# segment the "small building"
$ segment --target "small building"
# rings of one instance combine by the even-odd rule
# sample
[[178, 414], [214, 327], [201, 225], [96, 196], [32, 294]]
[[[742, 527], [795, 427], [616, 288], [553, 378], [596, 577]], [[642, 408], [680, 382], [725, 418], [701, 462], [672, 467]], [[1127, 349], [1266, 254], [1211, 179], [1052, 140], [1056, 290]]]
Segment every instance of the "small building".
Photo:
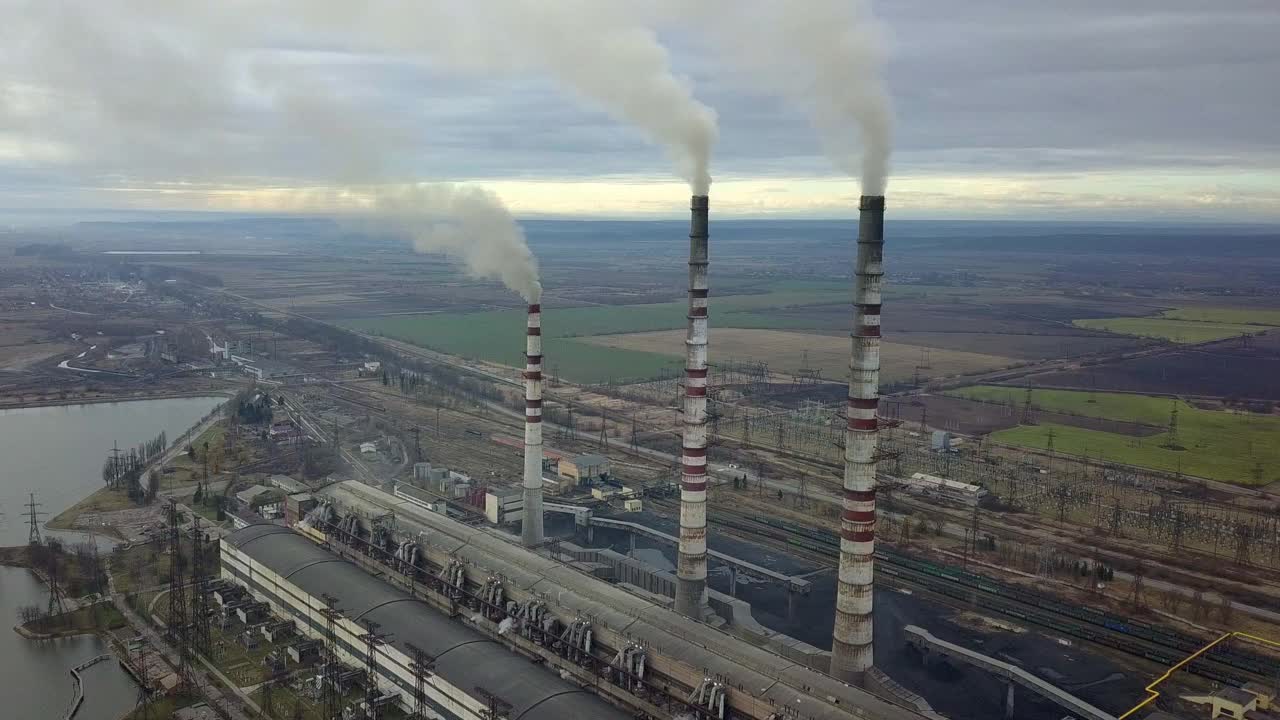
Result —
[[359, 449], [362, 454], [375, 454], [377, 451], [377, 445], [373, 442], [363, 442], [359, 444]]
[[269, 609], [266, 603], [260, 602], [249, 602], [235, 609], [236, 614], [240, 621], [246, 625], [259, 623], [267, 618]]
[[1251, 713], [1258, 709], [1259, 696], [1242, 689], [1233, 687], [1227, 687], [1208, 695], [1182, 696], [1185, 701], [1209, 706], [1210, 718], [1230, 718], [1234, 720], [1245, 720], [1247, 713]]
[[268, 478], [268, 483], [289, 495], [306, 492], [310, 489], [300, 482], [286, 475], [273, 475]]
[[607, 478], [611, 470], [610, 461], [605, 457], [598, 454], [583, 454], [571, 458], [559, 460], [558, 471], [560, 477], [570, 479], [574, 485], [592, 484], [596, 480]]
[[320, 658], [321, 645], [319, 641], [313, 640], [303, 640], [290, 645], [287, 649], [288, 656], [294, 663], [301, 664], [308, 664], [316, 661]]
[[268, 431], [268, 438], [277, 441], [285, 441], [294, 439], [300, 435], [300, 430], [297, 425], [290, 421], [280, 421], [272, 424]]
[[1258, 697], [1257, 709], [1264, 711], [1270, 711], [1274, 709], [1280, 709], [1276, 702], [1277, 689], [1257, 682], [1250, 681], [1245, 683], [1241, 689]]
[[262, 635], [268, 642], [277, 643], [296, 634], [296, 628], [293, 622], [286, 620], [264, 624], [259, 628]]
[[262, 485], [255, 485], [251, 487], [236, 493], [237, 499], [247, 508], [253, 512], [265, 518], [271, 518], [278, 517], [283, 514], [284, 504], [284, 494], [277, 489]]
[[243, 587], [235, 585], [231, 585], [228, 587], [215, 589], [213, 592], [213, 599], [221, 606], [226, 606], [242, 599], [246, 596], [247, 592]]
[[986, 489], [980, 486], [918, 472], [913, 474], [908, 478], [898, 478], [900, 482], [907, 486], [908, 490], [928, 495], [935, 495], [942, 498], [972, 505], [979, 503], [987, 493]]
[[931, 449], [936, 452], [943, 452], [951, 450], [952, 438], [949, 432], [938, 430], [934, 430], [931, 436]]
[[485, 495], [485, 515], [489, 522], [495, 525], [501, 525], [518, 521], [522, 519], [523, 509], [523, 490], [519, 487], [491, 488]]
[[289, 495], [285, 498], [285, 519], [287, 524], [291, 525], [295, 524], [313, 510], [318, 504], [318, 500], [310, 493], [303, 492]]

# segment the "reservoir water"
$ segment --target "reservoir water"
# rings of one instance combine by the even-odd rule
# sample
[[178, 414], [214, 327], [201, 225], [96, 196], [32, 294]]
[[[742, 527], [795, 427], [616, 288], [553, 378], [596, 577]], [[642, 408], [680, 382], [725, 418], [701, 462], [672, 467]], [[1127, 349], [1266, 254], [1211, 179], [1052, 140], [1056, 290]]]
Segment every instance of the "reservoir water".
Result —
[[[23, 515], [29, 492], [34, 492], [50, 518], [102, 486], [101, 467], [114, 442], [124, 449], [154, 437], [163, 430], [174, 440], [222, 401], [220, 397], [199, 397], [0, 410], [0, 537], [0, 545], [25, 545], [29, 533]], [[71, 667], [108, 650], [95, 635], [32, 643], [12, 632], [20, 606], [48, 602], [44, 586], [26, 569], [0, 567], [0, 717], [39, 720], [59, 720], [72, 695]], [[86, 700], [76, 720], [117, 720], [135, 704], [138, 689], [115, 661], [96, 664], [84, 672]]]

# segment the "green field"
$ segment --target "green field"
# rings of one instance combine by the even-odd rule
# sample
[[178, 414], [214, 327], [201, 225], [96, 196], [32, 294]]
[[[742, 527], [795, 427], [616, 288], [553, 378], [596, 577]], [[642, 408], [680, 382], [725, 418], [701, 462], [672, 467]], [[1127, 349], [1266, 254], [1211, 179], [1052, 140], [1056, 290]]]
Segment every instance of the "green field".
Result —
[[1223, 323], [1280, 327], [1280, 310], [1272, 309], [1232, 308], [1180, 308], [1163, 312], [1161, 317], [1173, 319], [1200, 322]]
[[[1053, 429], [1055, 449], [1060, 452], [1198, 476], [1242, 484], [1266, 484], [1280, 479], [1280, 417], [1243, 413], [1200, 409], [1179, 400], [1149, 396], [1078, 391], [1032, 390], [1032, 405], [1039, 409], [1167, 427], [1173, 407], [1178, 409], [1178, 442], [1185, 450], [1165, 448], [1170, 439], [1168, 432], [1142, 438], [1063, 425], [1045, 424], [1018, 427], [993, 433], [990, 437], [997, 442], [1037, 449], [1047, 449], [1049, 429]], [[977, 386], [954, 391], [952, 395], [991, 402], [1022, 404], [1026, 390], [1008, 387]]]
[[1198, 343], [1240, 336], [1246, 334], [1255, 334], [1265, 329], [1256, 325], [1219, 322], [1211, 322], [1175, 319], [1163, 317], [1124, 317], [1118, 318], [1080, 319], [1072, 321], [1078, 327], [1099, 330], [1120, 334], [1169, 340], [1180, 343]]
[[[603, 347], [573, 340], [577, 337], [676, 329], [686, 327], [687, 305], [684, 301], [641, 305], [579, 307], [562, 309], [546, 308], [543, 315], [543, 335], [546, 371], [575, 382], [592, 383], [614, 380], [636, 380], [657, 376], [662, 369], [678, 370], [683, 361], [657, 353]], [[343, 321], [349, 327], [463, 357], [517, 366], [523, 365], [525, 314], [517, 309], [460, 314], [384, 316]], [[764, 293], [711, 298], [711, 317], [732, 318], [731, 313], [848, 301], [848, 292], [825, 287], [792, 283], [785, 286], [772, 286]]]

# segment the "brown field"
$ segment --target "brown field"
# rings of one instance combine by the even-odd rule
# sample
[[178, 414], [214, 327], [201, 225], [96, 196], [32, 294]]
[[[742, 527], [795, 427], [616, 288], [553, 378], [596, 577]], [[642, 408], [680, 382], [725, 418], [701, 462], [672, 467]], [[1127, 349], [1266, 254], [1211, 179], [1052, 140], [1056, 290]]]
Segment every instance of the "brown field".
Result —
[[1220, 397], [1280, 401], [1280, 331], [1272, 330], [1244, 341], [1234, 338], [1192, 348], [1075, 369], [1034, 375], [1034, 383], [1040, 387]]
[[[901, 418], [907, 420], [919, 420], [927, 414], [928, 424], [932, 427], [967, 434], [984, 434], [1018, 426], [1022, 408], [941, 395], [923, 395], [909, 399], [910, 403], [902, 403], [896, 410]], [[1165, 428], [1140, 423], [1035, 410], [1032, 418], [1034, 422], [1071, 426], [1138, 437], [1148, 437], [1164, 432]]]
[[[847, 337], [768, 330], [754, 330], [730, 328], [712, 328], [710, 340], [713, 358], [751, 359], [767, 362], [774, 372], [795, 373], [801, 366], [804, 351], [808, 351], [808, 362], [811, 367], [821, 369], [823, 379], [847, 378], [850, 345]], [[1015, 363], [1012, 359], [993, 355], [933, 349], [927, 353], [929, 367], [919, 370], [921, 378], [940, 377], [1002, 368]], [[684, 330], [584, 337], [578, 341], [610, 347], [660, 353], [679, 357], [683, 354]], [[912, 379], [922, 359], [922, 347], [897, 343], [882, 343], [882, 379], [887, 383]]]

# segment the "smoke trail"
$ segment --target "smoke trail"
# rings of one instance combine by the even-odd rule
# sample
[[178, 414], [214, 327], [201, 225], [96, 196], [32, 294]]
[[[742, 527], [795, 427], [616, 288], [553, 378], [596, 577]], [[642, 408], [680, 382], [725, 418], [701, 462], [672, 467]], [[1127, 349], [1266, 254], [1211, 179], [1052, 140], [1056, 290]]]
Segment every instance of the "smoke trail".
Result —
[[461, 260], [470, 275], [483, 279], [498, 279], [530, 303], [539, 303], [541, 292], [537, 262], [527, 244], [523, 231], [497, 195], [487, 189], [447, 184], [420, 184], [394, 190], [376, 190], [374, 208], [379, 226], [412, 240], [415, 250], [421, 253], [441, 253]]
[[[391, 231], [411, 240], [418, 252], [439, 252], [458, 259], [472, 276], [498, 279], [532, 303], [541, 295], [537, 264], [511, 214], [495, 194], [477, 188], [434, 185], [379, 187], [395, 157], [412, 152], [414, 135], [394, 126], [350, 96], [351, 88], [335, 88], [296, 66], [258, 57], [272, 39], [260, 29], [273, 23], [245, 24], [232, 7], [193, 0], [121, 0], [114, 2], [17, 0], [19, 11], [0, 30], [0, 58], [9, 74], [9, 85], [0, 78], [0, 142], [8, 130], [51, 139], [53, 146], [70, 148], [67, 168], [89, 178], [108, 168], [114, 173], [142, 171], [178, 187], [198, 178], [298, 169], [356, 187], [321, 190], [276, 190], [269, 195], [273, 208], [306, 211], [324, 207], [370, 204], [378, 218], [372, 228]], [[276, 0], [257, 9], [284, 19], [298, 9], [290, 0]]]
[[346, 0], [310, 0], [297, 10], [312, 24], [367, 48], [408, 50], [429, 61], [470, 72], [514, 74], [531, 70], [547, 73], [562, 86], [612, 116], [641, 130], [650, 140], [662, 146], [695, 194], [706, 194], [710, 186], [709, 158], [718, 136], [715, 111], [694, 98], [689, 83], [673, 73], [668, 52], [634, 3], [617, 0], [493, 0], [463, 4], [450, 0], [422, 0], [412, 3], [390, 0], [351, 3]]
[[880, 24], [873, 18], [868, 0], [805, 0], [793, 3], [770, 0], [701, 0], [696, 3], [681, 2], [667, 6], [668, 19], [684, 17], [690, 11], [701, 14], [697, 25], [706, 29], [721, 51], [748, 75], [752, 84], [762, 84], [808, 111], [833, 162], [850, 175], [862, 177], [863, 194], [883, 195], [888, 177], [891, 146], [892, 114], [882, 75], [886, 56]]

